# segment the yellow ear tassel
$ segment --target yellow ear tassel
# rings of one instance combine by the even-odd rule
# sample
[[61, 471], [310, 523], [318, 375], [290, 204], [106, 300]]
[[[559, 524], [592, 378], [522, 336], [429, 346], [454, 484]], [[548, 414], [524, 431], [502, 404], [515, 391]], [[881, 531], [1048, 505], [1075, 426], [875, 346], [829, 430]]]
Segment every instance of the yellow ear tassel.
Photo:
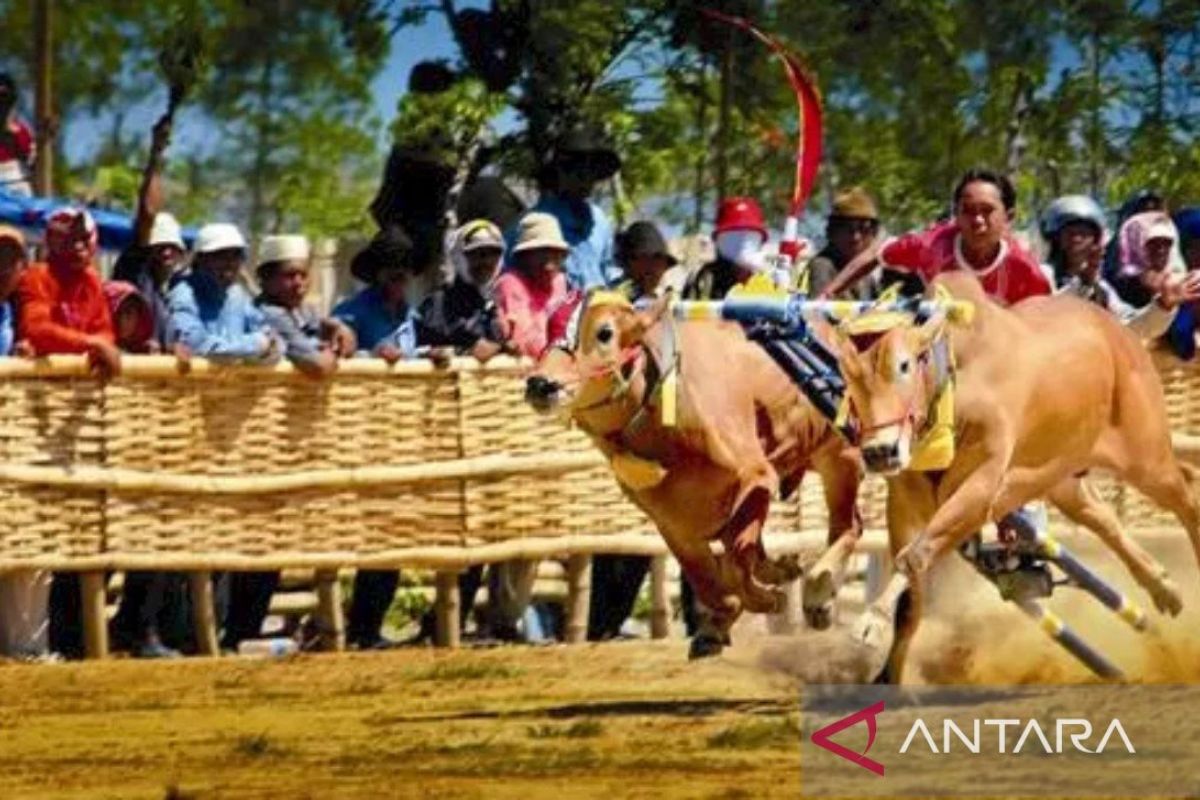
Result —
[[667, 427], [674, 427], [677, 423], [677, 393], [678, 389], [677, 374], [677, 368], [672, 368], [665, 377], [662, 383], [660, 391], [661, 416], [662, 424]]

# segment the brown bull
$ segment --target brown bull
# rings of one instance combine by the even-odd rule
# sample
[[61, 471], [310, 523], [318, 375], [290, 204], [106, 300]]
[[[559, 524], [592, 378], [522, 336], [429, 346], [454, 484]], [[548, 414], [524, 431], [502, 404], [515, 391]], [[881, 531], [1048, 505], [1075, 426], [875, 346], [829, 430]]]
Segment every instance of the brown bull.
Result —
[[[771, 502], [783, 486], [785, 495], [796, 489], [805, 471], [813, 468], [822, 478], [829, 515], [829, 536], [832, 570], [822, 574], [836, 582], [860, 532], [855, 506], [861, 470], [858, 459], [762, 348], [748, 341], [738, 326], [711, 322], [674, 323], [664, 314], [665, 302], [648, 311], [638, 311], [610, 293], [593, 294], [579, 314], [575, 344], [550, 349], [527, 382], [527, 400], [542, 412], [558, 411], [572, 418], [609, 460], [625, 494], [655, 523], [709, 614], [692, 645], [693, 656], [712, 654], [729, 641], [729, 628], [742, 611], [778, 612], [785, 596], [778, 586], [800, 576], [795, 561], [767, 559], [760, 537]], [[820, 607], [805, 607], [811, 622], [822, 626], [830, 623], [830, 591]], [[663, 399], [675, 404], [675, 420], [663, 423]], [[714, 555], [712, 542], [721, 542], [725, 552]], [[665, 379], [675, 369], [677, 390]]]
[[[896, 630], [887, 671], [898, 681], [905, 652], [920, 616], [923, 576], [933, 562], [984, 527], [1038, 498], [1046, 497], [1073, 521], [1094, 530], [1119, 556], [1161, 611], [1177, 614], [1181, 607], [1180, 593], [1160, 564], [1121, 531], [1116, 515], [1083, 482], [1088, 469], [1108, 470], [1175, 515], [1183, 525], [1200, 561], [1200, 510], [1190, 490], [1191, 469], [1178, 462], [1172, 450], [1161, 383], [1147, 352], [1137, 338], [1099, 307], [1069, 296], [1037, 297], [1005, 309], [988, 300], [974, 277], [955, 272], [937, 280], [957, 298], [971, 301], [977, 310], [972, 324], [958, 328], [934, 319], [922, 326], [901, 325], [868, 342], [840, 339], [838, 350], [868, 469], [888, 475], [887, 519], [899, 576], [887, 598], [895, 602], [905, 585], [912, 589]], [[931, 412], [930, 347], [941, 335], [949, 335], [957, 367], [954, 419], [956, 447], [948, 468], [934, 472], [910, 471], [908, 460]]]

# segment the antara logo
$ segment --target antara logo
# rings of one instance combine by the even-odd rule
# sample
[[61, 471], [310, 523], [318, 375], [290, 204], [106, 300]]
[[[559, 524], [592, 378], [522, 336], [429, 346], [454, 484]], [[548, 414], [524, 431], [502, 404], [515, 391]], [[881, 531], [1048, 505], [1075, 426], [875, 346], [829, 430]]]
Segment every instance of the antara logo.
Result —
[[[1109, 747], [1123, 747], [1130, 755], [1137, 752], [1119, 719], [1111, 719], [1093, 748], [1091, 740], [1095, 728], [1090, 720], [1072, 718], [1056, 719], [1046, 729], [1037, 719], [974, 719], [968, 727], [969, 733], [952, 719], [942, 720], [941, 748], [924, 719], [917, 718], [912, 724], [898, 752], [902, 755], [923, 744], [934, 754], [945, 755], [962, 749], [971, 754], [984, 754], [985, 741], [984, 732], [995, 732], [996, 754], [1015, 754], [1040, 747], [1046, 755], [1064, 754], [1066, 741], [1071, 750], [1089, 754], [1101, 754]], [[866, 756], [877, 739], [878, 719], [886, 704], [881, 701], [815, 731], [810, 738], [812, 743], [881, 777], [886, 773], [884, 765]], [[866, 722], [868, 737], [866, 747], [859, 753], [833, 741], [831, 737], [861, 722]], [[1046, 733], [1047, 729], [1053, 732], [1053, 745]], [[1015, 739], [1010, 751], [1007, 743]]]
[[[884, 710], [885, 704], [883, 700], [814, 732], [810, 738], [813, 743], [847, 760], [880, 776], [884, 776], [884, 765], [866, 756], [875, 740], [877, 732], [877, 716]], [[862, 753], [857, 753], [831, 740], [830, 737], [862, 721], [866, 721], [868, 733], [868, 742]]]

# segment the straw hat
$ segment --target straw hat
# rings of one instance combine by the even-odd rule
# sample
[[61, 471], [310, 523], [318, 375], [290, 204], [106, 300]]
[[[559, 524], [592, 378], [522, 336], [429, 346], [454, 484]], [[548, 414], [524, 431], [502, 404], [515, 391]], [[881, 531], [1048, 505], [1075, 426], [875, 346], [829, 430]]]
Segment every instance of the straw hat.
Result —
[[853, 187], [839, 194], [834, 198], [829, 218], [852, 219], [858, 219], [878, 221], [878, 213], [876, 204], [870, 195], [860, 187]]
[[569, 252], [570, 246], [564, 239], [557, 218], [550, 214], [539, 212], [530, 212], [521, 218], [519, 222], [515, 245], [512, 250], [513, 254], [536, 249], [552, 249]]

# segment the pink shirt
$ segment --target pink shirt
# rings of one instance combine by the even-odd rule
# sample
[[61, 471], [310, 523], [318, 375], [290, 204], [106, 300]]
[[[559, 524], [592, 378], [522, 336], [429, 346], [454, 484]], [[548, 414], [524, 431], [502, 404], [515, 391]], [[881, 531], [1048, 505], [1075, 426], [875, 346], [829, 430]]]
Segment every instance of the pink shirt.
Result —
[[548, 290], [533, 284], [518, 270], [510, 269], [503, 272], [495, 283], [494, 292], [501, 325], [506, 337], [523, 355], [537, 359], [548, 345], [548, 326], [550, 318], [568, 296], [566, 277], [560, 272], [555, 274]]
[[1051, 294], [1052, 287], [1035, 259], [1010, 237], [1002, 241], [1000, 251], [993, 263], [982, 269], [972, 267], [963, 259], [957, 226], [951, 222], [936, 225], [922, 232], [903, 235], [884, 244], [880, 253], [880, 260], [887, 267], [918, 274], [927, 283], [942, 272], [964, 269], [973, 273], [981, 282], [986, 293], [999, 302], [1009, 305], [1032, 296]]

